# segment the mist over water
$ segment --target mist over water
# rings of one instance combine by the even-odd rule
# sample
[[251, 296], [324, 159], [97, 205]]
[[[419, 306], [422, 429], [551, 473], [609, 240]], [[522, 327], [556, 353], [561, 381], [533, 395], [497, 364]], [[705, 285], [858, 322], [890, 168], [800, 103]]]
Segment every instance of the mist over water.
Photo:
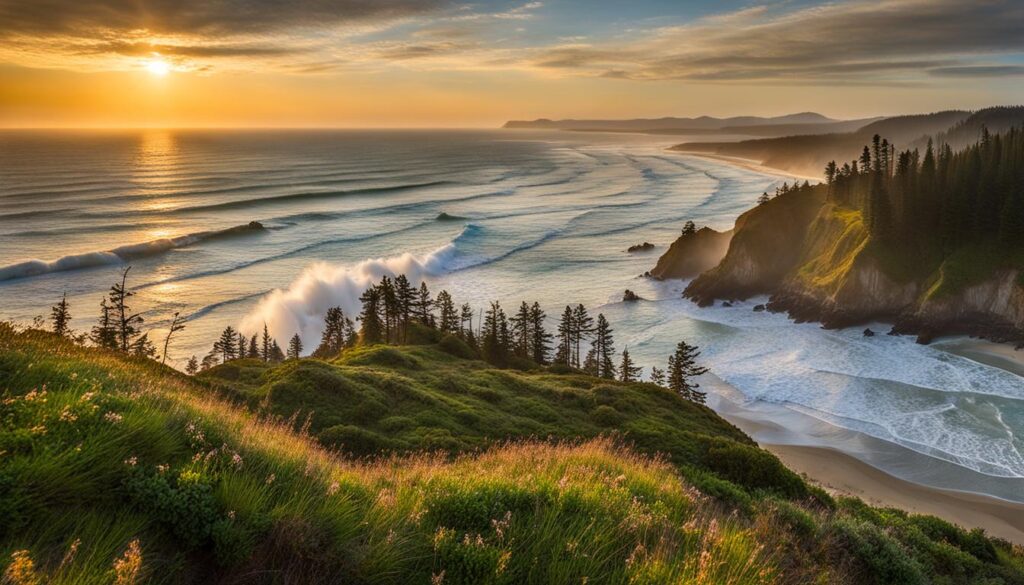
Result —
[[[714, 373], [740, 391], [732, 400], [787, 409], [798, 420], [815, 420], [833, 429], [855, 431], [994, 477], [1024, 478], [1020, 436], [1024, 426], [1024, 380], [1019, 375], [901, 337], [863, 337], [858, 330], [830, 331], [750, 309], [760, 300], [703, 310], [678, 297], [685, 283], [641, 279], [688, 219], [724, 230], [765, 191], [787, 179], [712, 161], [666, 153], [663, 147], [683, 140], [643, 136], [500, 131], [432, 132], [143, 132], [90, 133], [0, 132], [0, 317], [28, 322], [67, 292], [77, 331], [89, 330], [103, 295], [127, 261], [137, 296], [133, 299], [158, 338], [174, 311], [190, 317], [170, 356], [180, 366], [191, 354], [205, 355], [219, 331], [229, 324], [250, 335], [266, 324], [281, 343], [298, 331], [309, 350], [318, 343], [325, 309], [336, 304], [355, 317], [360, 292], [383, 275], [406, 274], [477, 308], [498, 299], [511, 311], [521, 300], [541, 302], [553, 326], [564, 304], [581, 302], [613, 323], [616, 349], [627, 347], [642, 366], [661, 365], [678, 339], [698, 344]], [[652, 253], [626, 254], [626, 247], [646, 240], [659, 245]], [[621, 303], [625, 288], [638, 292], [644, 302]], [[258, 220], [264, 229], [226, 230]], [[807, 436], [792, 427], [794, 441]]]

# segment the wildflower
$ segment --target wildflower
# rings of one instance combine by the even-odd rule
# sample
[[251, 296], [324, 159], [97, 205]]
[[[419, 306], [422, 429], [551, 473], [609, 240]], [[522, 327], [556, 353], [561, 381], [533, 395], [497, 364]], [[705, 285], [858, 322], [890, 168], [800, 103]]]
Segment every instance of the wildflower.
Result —
[[61, 562], [58, 570], [62, 569], [70, 564], [74, 559], [76, 555], [81, 542], [81, 538], [76, 538], [69, 547], [68, 551], [63, 558]]
[[160, 464], [156, 466], [157, 472], [162, 475], [166, 473], [169, 469], [169, 465], [167, 464]]
[[445, 571], [443, 570], [438, 574], [432, 574], [431, 579], [431, 585], [441, 585], [444, 581]]
[[265, 482], [268, 486], [269, 485], [273, 484], [276, 478], [276, 474], [272, 473], [266, 478]]
[[333, 481], [328, 488], [327, 493], [330, 497], [334, 495], [340, 490], [340, 485], [338, 481]]
[[112, 411], [108, 411], [110, 412], [105, 413], [103, 419], [114, 424], [119, 424], [123, 419], [123, 415]]
[[40, 425], [33, 426], [30, 430], [30, 434], [37, 434], [41, 435], [47, 432], [45, 425]]
[[125, 464], [131, 467], [133, 467], [138, 464], [137, 463], [138, 461], [136, 456], [131, 456], [124, 461]]
[[60, 421], [65, 422], [73, 422], [77, 420], [77, 415], [73, 412], [72, 412], [68, 406], [65, 406], [61, 413], [60, 417]]
[[141, 569], [142, 559], [141, 548], [138, 539], [134, 539], [129, 544], [123, 555], [120, 559], [115, 560], [113, 567], [115, 575], [114, 585], [134, 585], [137, 581]]
[[15, 585], [39, 585], [40, 581], [35, 571], [35, 566], [29, 554], [29, 550], [18, 550], [11, 554], [11, 562], [8, 566], [3, 575], [3, 582]]
[[236, 516], [236, 512], [234, 510], [230, 510], [229, 512], [228, 510], [227, 516], [230, 520], [234, 520]]
[[72, 380], [76, 380], [78, 376], [78, 374], [79, 373], [75, 372], [70, 375], [70, 379]]
[[91, 400], [96, 394], [96, 392], [92, 391], [90, 391], [85, 393], [80, 397], [79, 401], [82, 402], [87, 402]]
[[238, 453], [233, 453], [232, 457], [232, 461], [233, 465], [237, 468], [241, 468], [243, 463], [243, 459], [242, 458]]

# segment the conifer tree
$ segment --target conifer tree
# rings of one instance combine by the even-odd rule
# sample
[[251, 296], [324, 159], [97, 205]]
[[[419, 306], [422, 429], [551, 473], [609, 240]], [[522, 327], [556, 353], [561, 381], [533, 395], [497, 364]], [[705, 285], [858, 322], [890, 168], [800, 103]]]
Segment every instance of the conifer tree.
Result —
[[596, 375], [603, 378], [611, 379], [615, 379], [616, 369], [614, 362], [614, 346], [612, 333], [613, 331], [603, 314], [598, 314], [596, 325], [594, 329], [592, 349], [594, 356]]
[[382, 305], [380, 288], [371, 286], [361, 295], [362, 309], [360, 316], [361, 325], [360, 336], [361, 342], [365, 345], [383, 343], [387, 328], [381, 318]]
[[700, 356], [699, 348], [688, 344], [684, 341], [679, 341], [674, 355], [670, 356], [667, 376], [669, 389], [673, 390], [685, 399], [704, 404], [706, 394], [697, 390], [700, 386], [693, 378], [707, 373], [708, 369], [697, 364], [696, 358]]
[[529, 358], [533, 340], [533, 322], [530, 307], [524, 300], [516, 313], [510, 319], [512, 339], [512, 350], [518, 357]]
[[225, 363], [238, 357], [236, 342], [236, 332], [229, 324], [222, 332], [219, 338], [214, 344], [213, 349], [213, 353], [219, 354], [221, 361]]
[[696, 233], [696, 224], [691, 220], [685, 221], [685, 223], [681, 233], [683, 236], [687, 236], [692, 235]]
[[206, 371], [219, 364], [219, 359], [218, 355], [216, 351], [212, 351], [206, 355], [201, 362], [200, 367], [200, 371]]
[[552, 335], [545, 330], [544, 323], [546, 316], [538, 302], [534, 302], [530, 309], [530, 315], [532, 338], [530, 342], [530, 356], [534, 362], [543, 365], [547, 364]]
[[248, 349], [246, 356], [248, 358], [254, 359], [258, 359], [261, 357], [259, 349], [258, 337], [255, 333], [250, 339]]
[[482, 335], [482, 341], [483, 356], [486, 361], [498, 367], [506, 367], [508, 357], [508, 325], [507, 318], [499, 303], [495, 301], [490, 303], [490, 308], [485, 314]]
[[416, 289], [412, 286], [407, 278], [403, 273], [395, 277], [394, 284], [397, 306], [397, 326], [398, 330], [394, 342], [399, 343], [406, 343], [408, 340], [408, 324], [412, 316], [418, 294]]
[[593, 319], [581, 303], [572, 311], [573, 361], [573, 367], [580, 367], [580, 350], [583, 342], [589, 340], [593, 331]]
[[659, 386], [665, 386], [666, 380], [665, 371], [657, 367], [652, 367], [650, 375], [650, 382]]
[[186, 374], [193, 376], [199, 371], [199, 364], [196, 356], [192, 355], [189, 359], [186, 365], [185, 370]]
[[284, 353], [278, 344], [276, 340], [273, 340], [271, 346], [271, 361], [278, 362], [284, 361], [286, 357]]
[[441, 332], [447, 334], [454, 334], [460, 332], [459, 315], [451, 296], [445, 289], [438, 293], [434, 303], [439, 313], [439, 318], [438, 327]]
[[572, 307], [567, 305], [564, 310], [558, 327], [558, 333], [559, 341], [556, 352], [555, 362], [568, 366], [574, 366], [573, 355], [575, 324], [575, 315]]
[[148, 332], [139, 336], [134, 340], [129, 348], [129, 354], [136, 357], [154, 358], [156, 354], [156, 346], [148, 339]]
[[421, 281], [419, 290], [415, 300], [415, 307], [418, 320], [424, 325], [434, 327], [434, 319], [433, 314], [434, 302], [431, 298], [428, 288], [425, 281]]
[[264, 323], [262, 334], [260, 358], [265, 362], [271, 361], [272, 355], [272, 345], [271, 347], [272, 340], [269, 334], [267, 323]]
[[320, 344], [313, 353], [313, 357], [325, 358], [337, 355], [349, 342], [349, 333], [348, 328], [351, 324], [340, 307], [331, 307], [326, 311], [324, 329]]
[[111, 287], [108, 297], [113, 315], [117, 341], [117, 348], [126, 353], [130, 352], [139, 334], [138, 326], [143, 323], [143, 319], [139, 313], [131, 313], [127, 300], [136, 294], [128, 290], [126, 285], [127, 275], [132, 267], [128, 265], [122, 272], [122, 280]]
[[51, 320], [53, 323], [53, 332], [59, 336], [64, 337], [69, 336], [71, 332], [69, 325], [71, 317], [65, 291], [60, 302], [52, 307], [51, 314]]
[[297, 332], [290, 340], [288, 347], [287, 359], [299, 359], [303, 349], [301, 338]]
[[107, 303], [107, 298], [101, 299], [101, 315], [98, 324], [92, 328], [91, 339], [97, 346], [108, 349], [117, 349], [119, 348], [113, 314], [111, 307]]
[[628, 348], [625, 348], [622, 353], [621, 361], [619, 367], [620, 380], [624, 382], [632, 382], [639, 381], [642, 376], [642, 368], [638, 366], [633, 362], [629, 353]]

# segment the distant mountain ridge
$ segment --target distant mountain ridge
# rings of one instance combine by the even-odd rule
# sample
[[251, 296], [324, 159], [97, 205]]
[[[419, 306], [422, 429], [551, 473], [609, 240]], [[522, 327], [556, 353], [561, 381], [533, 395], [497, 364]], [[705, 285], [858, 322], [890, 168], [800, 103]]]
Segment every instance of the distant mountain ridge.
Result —
[[841, 122], [813, 112], [802, 112], [775, 117], [741, 116], [725, 118], [719, 118], [708, 116], [701, 116], [693, 118], [681, 117], [665, 117], [653, 119], [628, 119], [624, 120], [576, 119], [553, 120], [544, 118], [528, 121], [507, 121], [502, 128], [517, 128], [583, 130], [643, 131], [665, 129], [721, 129], [734, 126], [757, 126], [781, 124], [816, 124]]

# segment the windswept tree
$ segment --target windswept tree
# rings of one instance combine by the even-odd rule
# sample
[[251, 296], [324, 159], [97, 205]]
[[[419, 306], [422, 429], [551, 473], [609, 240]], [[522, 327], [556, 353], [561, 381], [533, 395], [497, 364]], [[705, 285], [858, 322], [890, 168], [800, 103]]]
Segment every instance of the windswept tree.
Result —
[[216, 351], [212, 351], [206, 355], [201, 362], [200, 367], [200, 371], [206, 371], [219, 364], [219, 356]]
[[668, 387], [687, 400], [703, 404], [706, 400], [706, 393], [698, 391], [699, 385], [694, 378], [707, 373], [708, 369], [697, 364], [696, 358], [700, 356], [699, 348], [688, 344], [684, 341], [680, 341], [677, 345], [675, 353], [669, 359], [668, 376]]
[[154, 359], [156, 354], [156, 348], [152, 341], [148, 338], [148, 332], [137, 337], [132, 343], [129, 349], [129, 354], [136, 357], [142, 357]]
[[51, 312], [51, 320], [53, 324], [53, 332], [62, 337], [70, 336], [71, 331], [69, 325], [71, 319], [69, 305], [67, 301], [65, 292], [62, 297], [61, 301], [52, 307]]
[[636, 366], [631, 357], [627, 348], [625, 348], [622, 353], [619, 369], [620, 380], [624, 382], [635, 382], [640, 380], [642, 375], [642, 367]]
[[127, 289], [127, 275], [131, 269], [131, 265], [122, 270], [122, 277], [120, 282], [113, 284], [109, 292], [108, 298], [114, 318], [114, 324], [117, 340], [117, 346], [122, 352], [129, 353], [139, 335], [139, 327], [143, 322], [142, 316], [138, 313], [132, 313], [127, 300], [136, 294]]
[[695, 223], [691, 220], [687, 220], [682, 229], [681, 234], [684, 236], [689, 236], [695, 234], [697, 230]]
[[171, 340], [174, 334], [181, 331], [185, 328], [184, 319], [181, 318], [179, 312], [175, 312], [173, 315], [172, 320], [165, 337], [161, 363], [166, 364], [167, 357]]
[[652, 367], [649, 379], [651, 383], [664, 387], [666, 382], [666, 376], [664, 371], [660, 368], [656, 367]]
[[187, 362], [185, 367], [185, 371], [187, 375], [193, 376], [197, 374], [199, 370], [199, 364], [196, 356], [192, 355]]
[[287, 354], [287, 359], [299, 359], [303, 350], [301, 338], [298, 333], [292, 336], [289, 342]]

